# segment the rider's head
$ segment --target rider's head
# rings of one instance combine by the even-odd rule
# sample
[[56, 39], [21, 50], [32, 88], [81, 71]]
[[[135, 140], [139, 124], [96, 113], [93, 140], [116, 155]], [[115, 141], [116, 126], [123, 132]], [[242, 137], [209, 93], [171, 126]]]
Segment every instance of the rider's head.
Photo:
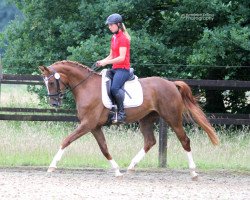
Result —
[[122, 16], [120, 14], [114, 13], [115, 14], [111, 14], [107, 19], [105, 24], [108, 25], [111, 32], [116, 34], [120, 31], [119, 30], [123, 31], [126, 36], [130, 41], [131, 39], [129, 33], [127, 31], [125, 26], [123, 22]]
[[120, 14], [114, 13], [115, 14], [111, 14], [107, 19], [105, 24], [107, 25], [108, 23], [108, 25], [111, 24], [118, 24], [123, 22], [122, 17]]
[[110, 31], [113, 33], [118, 33], [119, 29], [123, 28], [122, 27], [122, 21], [123, 23], [122, 16], [120, 14], [114, 13], [115, 14], [110, 15], [107, 19], [105, 24], [109, 26]]

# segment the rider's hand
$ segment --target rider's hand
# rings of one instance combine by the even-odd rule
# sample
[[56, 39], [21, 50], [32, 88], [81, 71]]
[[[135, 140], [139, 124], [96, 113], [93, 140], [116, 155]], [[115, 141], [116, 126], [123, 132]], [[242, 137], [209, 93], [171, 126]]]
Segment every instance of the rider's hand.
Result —
[[101, 67], [102, 65], [101, 66], [101, 61], [97, 61], [96, 64], [97, 67]]
[[107, 65], [106, 61], [104, 60], [99, 60], [101, 61], [97, 61], [96, 65], [99, 67], [102, 67]]

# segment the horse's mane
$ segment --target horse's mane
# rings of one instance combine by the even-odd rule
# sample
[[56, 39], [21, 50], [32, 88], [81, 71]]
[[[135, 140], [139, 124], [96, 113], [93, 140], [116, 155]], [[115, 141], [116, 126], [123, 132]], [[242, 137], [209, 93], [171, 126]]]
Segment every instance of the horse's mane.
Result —
[[69, 65], [73, 67], [76, 67], [81, 69], [85, 69], [94, 73], [98, 75], [100, 75], [100, 74], [96, 72], [87, 66], [75, 61], [65, 60], [61, 61], [59, 61], [54, 63], [53, 65], [62, 64]]

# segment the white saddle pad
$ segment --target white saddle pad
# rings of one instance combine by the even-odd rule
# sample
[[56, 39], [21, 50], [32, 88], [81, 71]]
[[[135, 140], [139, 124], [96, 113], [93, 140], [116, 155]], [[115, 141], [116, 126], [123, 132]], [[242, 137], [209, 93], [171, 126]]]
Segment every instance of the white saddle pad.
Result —
[[[131, 81], [127, 81], [124, 86], [124, 88], [127, 92], [128, 93], [127, 95], [125, 91], [124, 108], [135, 107], [140, 106], [143, 102], [143, 93], [142, 88], [137, 76], [135, 76], [135, 79]], [[103, 69], [101, 72], [102, 76], [102, 101], [105, 107], [109, 109], [113, 108], [112, 107], [112, 103], [107, 93], [106, 84], [106, 82], [109, 80], [106, 76], [107, 69]], [[128, 95], [129, 93], [130, 97]]]

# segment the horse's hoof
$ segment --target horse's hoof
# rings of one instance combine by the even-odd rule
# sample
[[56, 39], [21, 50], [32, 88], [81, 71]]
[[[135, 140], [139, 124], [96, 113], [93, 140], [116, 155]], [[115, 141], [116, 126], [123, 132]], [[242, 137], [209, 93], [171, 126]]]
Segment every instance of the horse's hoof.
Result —
[[131, 174], [135, 173], [135, 169], [127, 169], [127, 173], [130, 174]]
[[56, 167], [49, 167], [47, 171], [49, 173], [51, 173], [55, 171], [56, 169]]
[[192, 181], [198, 181], [198, 179], [199, 175], [197, 174], [194, 176], [192, 176]]
[[190, 173], [193, 181], [198, 181], [198, 178], [199, 174], [195, 172], [195, 169], [190, 169]]
[[114, 177], [117, 177], [115, 178], [119, 180], [123, 179], [123, 174], [121, 173], [119, 174], [118, 174]]

